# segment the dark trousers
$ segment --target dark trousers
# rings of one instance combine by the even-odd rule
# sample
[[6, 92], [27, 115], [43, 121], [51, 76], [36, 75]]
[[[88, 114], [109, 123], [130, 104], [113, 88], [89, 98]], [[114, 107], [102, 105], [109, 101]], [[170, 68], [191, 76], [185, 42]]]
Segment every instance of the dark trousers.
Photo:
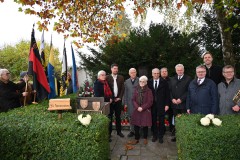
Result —
[[121, 109], [122, 111], [121, 105], [121, 101], [116, 101], [118, 102], [114, 102], [110, 104], [110, 112], [108, 116], [110, 120], [109, 127], [109, 135], [111, 135], [112, 131], [112, 126], [113, 114], [115, 114], [116, 122], [116, 127], [117, 133], [120, 133], [121, 131]]
[[[135, 124], [134, 129], [135, 135], [135, 139], [138, 140], [140, 139], [140, 126], [136, 126]], [[148, 127], [146, 126], [147, 127], [143, 127], [143, 135], [144, 139], [147, 139], [148, 135]]]
[[[163, 138], [165, 130], [165, 125], [164, 123], [165, 115], [157, 115], [157, 112], [152, 112], [152, 128], [153, 136], [156, 137]], [[157, 121], [159, 121], [159, 125], [158, 126]]]
[[173, 121], [172, 122], [173, 116], [173, 110], [170, 106], [168, 110], [168, 112], [167, 110], [169, 124], [169, 130], [172, 131], [173, 127], [174, 127], [172, 123]]

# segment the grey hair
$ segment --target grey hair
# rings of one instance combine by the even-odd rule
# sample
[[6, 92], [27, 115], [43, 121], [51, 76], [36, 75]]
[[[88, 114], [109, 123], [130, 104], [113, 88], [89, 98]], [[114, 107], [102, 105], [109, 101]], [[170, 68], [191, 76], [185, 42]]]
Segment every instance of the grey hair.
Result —
[[205, 69], [206, 71], [206, 67], [204, 65], [200, 65], [196, 67], [196, 70], [200, 68]]
[[5, 69], [0, 69], [0, 77], [1, 77], [3, 73], [10, 72], [8, 70], [4, 68]]
[[135, 68], [130, 68], [129, 71], [130, 74], [130, 71], [135, 70], [133, 71], [137, 72]]
[[180, 67], [184, 69], [184, 65], [182, 64], [178, 64], [175, 66], [175, 70], [177, 67]]
[[157, 68], [153, 68], [155, 69], [152, 69], [152, 74], [156, 69], [159, 73], [161, 71]]
[[103, 70], [100, 70], [97, 75], [98, 77], [99, 78], [101, 74], [105, 74], [107, 73]]
[[146, 81], [147, 83], [148, 79], [145, 75], [144, 75], [140, 77], [139, 80], [140, 81]]

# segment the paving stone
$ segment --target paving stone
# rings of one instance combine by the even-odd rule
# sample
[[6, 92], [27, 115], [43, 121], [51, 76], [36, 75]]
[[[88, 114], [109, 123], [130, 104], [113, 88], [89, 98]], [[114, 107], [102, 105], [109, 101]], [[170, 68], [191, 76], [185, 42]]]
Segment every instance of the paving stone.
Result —
[[128, 159], [126, 160], [141, 160], [141, 156], [128, 156]]

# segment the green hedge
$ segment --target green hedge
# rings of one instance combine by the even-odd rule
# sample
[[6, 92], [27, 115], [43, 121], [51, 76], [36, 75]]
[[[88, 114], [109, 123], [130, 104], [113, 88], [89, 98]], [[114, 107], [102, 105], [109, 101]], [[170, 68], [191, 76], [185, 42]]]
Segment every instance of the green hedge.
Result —
[[110, 149], [108, 139], [108, 127], [109, 121], [106, 116], [99, 114], [93, 114], [91, 124], [86, 127], [80, 124], [77, 118], [77, 113], [65, 112], [64, 111], [62, 120], [58, 120], [57, 112], [51, 112], [47, 111], [48, 105], [48, 101], [45, 101], [40, 104], [27, 106], [23, 108], [18, 108], [8, 112], [0, 114], [0, 159], [3, 160], [21, 159], [48, 160], [104, 160], [109, 159]]
[[209, 126], [205, 127], [200, 124], [200, 119], [205, 115], [196, 115], [190, 114], [192, 115], [183, 115], [177, 118], [176, 119], [176, 131], [178, 154], [178, 158], [181, 160], [240, 160], [240, 115], [216, 116], [216, 117], [222, 120], [222, 126], [218, 127], [212, 124]]

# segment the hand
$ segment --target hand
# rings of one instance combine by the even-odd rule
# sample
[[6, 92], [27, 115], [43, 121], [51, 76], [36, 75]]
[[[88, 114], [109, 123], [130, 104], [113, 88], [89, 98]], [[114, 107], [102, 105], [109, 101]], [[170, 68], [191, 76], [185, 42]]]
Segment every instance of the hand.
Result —
[[138, 110], [140, 112], [142, 112], [143, 108], [142, 110], [142, 107], [138, 107], [137, 111]]
[[24, 97], [28, 95], [28, 92], [23, 92], [22, 94]]
[[25, 74], [24, 79], [25, 82], [26, 84], [29, 79], [28, 75], [26, 75]]
[[236, 105], [232, 107], [233, 111], [238, 112], [240, 109], [238, 105]]
[[120, 98], [116, 98], [115, 101], [116, 102], [122, 100]]
[[169, 106], [165, 106], [165, 113], [169, 108]]
[[176, 101], [177, 101], [177, 104], [181, 104], [182, 103], [181, 99], [178, 98]]
[[190, 114], [190, 109], [187, 109], [187, 113]]
[[177, 100], [176, 99], [172, 99], [172, 103], [175, 104], [177, 104]]
[[114, 100], [110, 99], [110, 103], [112, 103], [112, 101]]

